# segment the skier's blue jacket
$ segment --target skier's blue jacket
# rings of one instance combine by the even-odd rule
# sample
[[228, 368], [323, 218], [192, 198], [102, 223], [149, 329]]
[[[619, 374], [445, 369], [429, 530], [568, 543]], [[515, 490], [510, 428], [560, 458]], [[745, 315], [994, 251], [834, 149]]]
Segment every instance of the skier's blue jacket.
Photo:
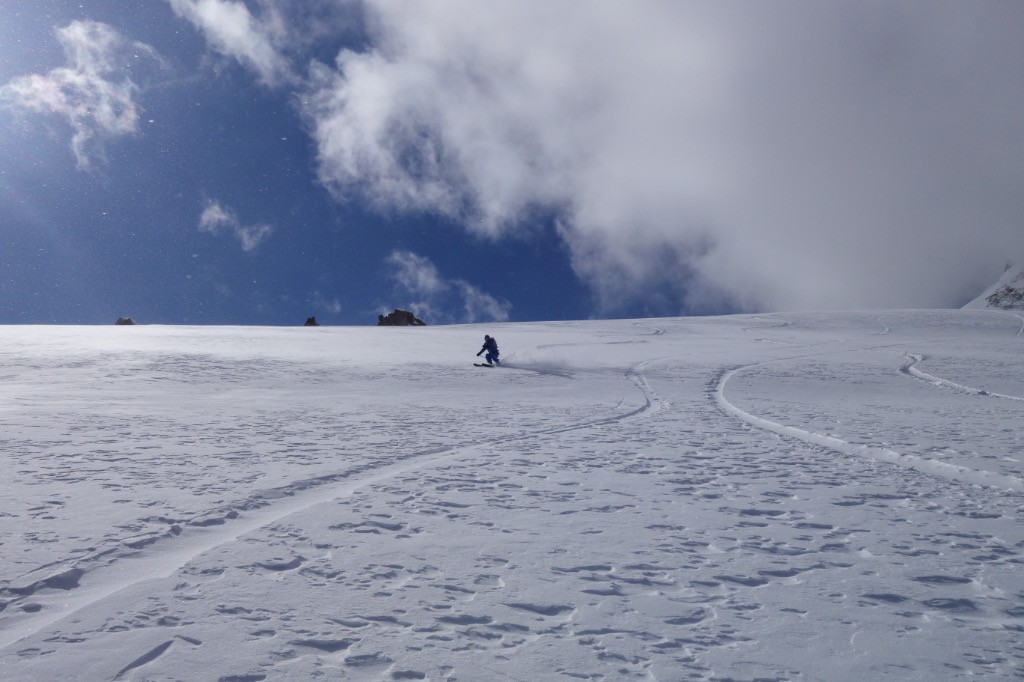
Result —
[[499, 352], [496, 341], [497, 340], [492, 337], [485, 335], [485, 340], [481, 350], [476, 354], [478, 356], [486, 352], [485, 360], [488, 364], [495, 363], [499, 363]]

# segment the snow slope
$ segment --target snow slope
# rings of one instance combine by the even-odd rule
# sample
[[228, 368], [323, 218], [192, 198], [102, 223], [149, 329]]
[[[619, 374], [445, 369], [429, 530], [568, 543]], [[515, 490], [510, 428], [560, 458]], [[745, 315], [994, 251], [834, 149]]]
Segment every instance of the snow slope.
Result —
[[[0, 327], [2, 482], [0, 486], [0, 680], [169, 680], [710, 680], [1021, 679], [1024, 666], [1024, 316], [982, 310], [776, 315], [414, 328]], [[508, 366], [489, 371], [471, 365], [485, 330], [497, 336]]]
[[976, 298], [965, 305], [963, 309], [971, 309], [992, 308], [1006, 310], [1024, 310], [1024, 260], [1013, 263], [1009, 263], [1000, 277], [996, 282]]

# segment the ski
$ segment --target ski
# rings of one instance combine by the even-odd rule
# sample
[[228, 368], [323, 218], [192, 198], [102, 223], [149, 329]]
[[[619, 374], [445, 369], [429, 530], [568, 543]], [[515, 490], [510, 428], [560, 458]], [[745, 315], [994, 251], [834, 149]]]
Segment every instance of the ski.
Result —
[[479, 367], [486, 367], [493, 368], [494, 366], [495, 365], [488, 364], [474, 363], [474, 366]]

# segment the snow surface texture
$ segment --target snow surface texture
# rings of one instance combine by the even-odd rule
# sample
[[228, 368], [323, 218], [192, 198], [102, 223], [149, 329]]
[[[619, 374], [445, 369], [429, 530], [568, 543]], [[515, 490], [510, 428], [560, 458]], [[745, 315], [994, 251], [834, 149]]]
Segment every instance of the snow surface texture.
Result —
[[[181, 680], [876, 680], [1021, 679], [1024, 661], [1024, 317], [992, 311], [920, 311], [877, 314], [806, 314], [425, 328], [0, 327], [2, 476], [0, 590], [0, 680]], [[471, 366], [485, 330], [498, 336], [506, 366], [489, 371]]]
[[1012, 262], [1008, 264], [999, 280], [976, 298], [964, 306], [965, 309], [992, 308], [1006, 310], [1024, 310], [1024, 259], [1016, 263]]

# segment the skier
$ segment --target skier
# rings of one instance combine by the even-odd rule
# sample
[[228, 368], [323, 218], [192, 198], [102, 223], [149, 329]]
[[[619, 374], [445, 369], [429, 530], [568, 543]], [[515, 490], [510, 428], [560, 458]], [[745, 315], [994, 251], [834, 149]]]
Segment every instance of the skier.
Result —
[[500, 365], [499, 356], [499, 352], [496, 339], [485, 334], [483, 346], [477, 354], [478, 358], [481, 354], [486, 352], [485, 359], [488, 366]]

